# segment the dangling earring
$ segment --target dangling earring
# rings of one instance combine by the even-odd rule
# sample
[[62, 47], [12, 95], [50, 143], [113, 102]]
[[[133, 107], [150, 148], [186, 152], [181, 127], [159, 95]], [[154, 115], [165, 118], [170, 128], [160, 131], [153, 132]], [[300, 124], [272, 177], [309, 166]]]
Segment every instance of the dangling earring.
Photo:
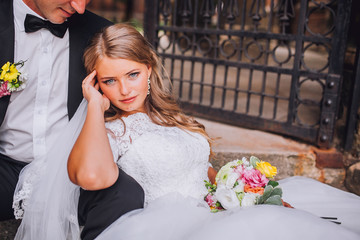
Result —
[[148, 85], [148, 88], [147, 95], [150, 95], [150, 76], [147, 81]]

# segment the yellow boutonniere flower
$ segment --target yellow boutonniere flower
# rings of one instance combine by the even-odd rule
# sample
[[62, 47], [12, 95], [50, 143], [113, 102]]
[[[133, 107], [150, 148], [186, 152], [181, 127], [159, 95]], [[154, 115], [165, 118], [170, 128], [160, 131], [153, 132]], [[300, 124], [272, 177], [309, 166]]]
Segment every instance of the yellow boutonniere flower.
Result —
[[277, 173], [277, 168], [273, 166], [269, 163], [267, 162], [261, 161], [256, 163], [256, 169], [257, 169], [268, 178], [273, 178]]
[[10, 62], [6, 62], [8, 63], [4, 64], [2, 68], [1, 67], [2, 72], [1, 70], [0, 80], [16, 83], [14, 82], [17, 82], [18, 77], [20, 74], [16, 68], [15, 64], [10, 64]]
[[25, 62], [24, 61], [20, 61], [16, 63], [12, 63], [8, 62], [3, 65], [0, 70], [0, 98], [11, 94], [11, 92], [23, 90], [26, 86], [26, 82], [27, 78], [25, 73], [25, 75], [21, 75], [17, 68], [18, 65], [23, 66]]

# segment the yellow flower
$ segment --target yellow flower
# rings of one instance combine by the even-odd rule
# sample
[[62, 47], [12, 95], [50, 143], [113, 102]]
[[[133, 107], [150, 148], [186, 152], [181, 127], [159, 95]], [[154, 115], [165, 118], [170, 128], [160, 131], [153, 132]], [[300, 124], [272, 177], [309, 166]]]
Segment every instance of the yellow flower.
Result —
[[8, 62], [2, 66], [1, 70], [0, 80], [11, 82], [17, 83], [17, 79], [20, 74], [16, 68], [15, 64], [10, 64], [10, 62]]
[[273, 178], [277, 173], [277, 168], [273, 166], [269, 163], [267, 162], [261, 161], [256, 163], [256, 169], [257, 169], [268, 178]]

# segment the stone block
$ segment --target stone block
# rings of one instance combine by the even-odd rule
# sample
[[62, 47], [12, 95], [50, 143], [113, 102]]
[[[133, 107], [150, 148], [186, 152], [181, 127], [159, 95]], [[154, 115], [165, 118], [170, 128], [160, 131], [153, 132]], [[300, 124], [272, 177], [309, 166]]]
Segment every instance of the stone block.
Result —
[[346, 173], [345, 185], [348, 190], [358, 195], [360, 195], [360, 162], [354, 164], [348, 168], [347, 172]]
[[18, 220], [12, 219], [14, 220], [1, 221], [0, 224], [0, 239], [3, 240], [13, 240], [15, 236], [17, 229], [22, 221]]
[[339, 152], [335, 149], [326, 149], [326, 150], [314, 148], [313, 150], [316, 156], [316, 167], [321, 169], [324, 168], [344, 168], [343, 158], [343, 154]]

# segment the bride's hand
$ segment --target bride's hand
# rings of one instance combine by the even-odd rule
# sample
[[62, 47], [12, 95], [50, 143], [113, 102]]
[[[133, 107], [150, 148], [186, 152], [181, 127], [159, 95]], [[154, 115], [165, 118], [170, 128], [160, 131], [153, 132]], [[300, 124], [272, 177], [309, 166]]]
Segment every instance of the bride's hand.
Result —
[[95, 78], [96, 74], [96, 70], [95, 70], [91, 73], [83, 80], [82, 85], [82, 89], [84, 98], [88, 101], [88, 103], [92, 102], [98, 104], [99, 104], [103, 111], [106, 111], [110, 106], [110, 102], [108, 98], [104, 95], [99, 92], [99, 85]]

